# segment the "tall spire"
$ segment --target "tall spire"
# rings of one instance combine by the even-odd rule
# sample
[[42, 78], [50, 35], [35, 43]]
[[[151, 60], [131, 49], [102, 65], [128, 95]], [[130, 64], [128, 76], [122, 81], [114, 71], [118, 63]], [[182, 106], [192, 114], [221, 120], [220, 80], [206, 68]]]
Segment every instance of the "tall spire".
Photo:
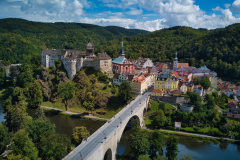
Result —
[[177, 55], [177, 51], [175, 55], [174, 61], [178, 61]]
[[121, 42], [121, 47], [120, 51], [119, 56], [124, 57], [125, 57], [123, 46], [123, 42]]

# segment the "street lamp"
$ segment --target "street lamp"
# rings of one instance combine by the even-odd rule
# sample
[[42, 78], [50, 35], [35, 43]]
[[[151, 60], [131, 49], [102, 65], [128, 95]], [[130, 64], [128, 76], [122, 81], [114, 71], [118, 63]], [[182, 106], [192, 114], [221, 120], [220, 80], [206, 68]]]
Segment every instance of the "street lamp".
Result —
[[119, 116], [120, 122], [120, 124], [122, 124], [121, 119]]
[[81, 160], [83, 160], [82, 157], [81, 152], [79, 152]]

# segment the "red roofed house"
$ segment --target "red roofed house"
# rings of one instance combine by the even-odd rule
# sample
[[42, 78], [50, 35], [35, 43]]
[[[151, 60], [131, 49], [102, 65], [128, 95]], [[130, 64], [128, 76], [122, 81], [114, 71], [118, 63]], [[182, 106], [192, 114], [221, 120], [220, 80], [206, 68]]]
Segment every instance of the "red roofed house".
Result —
[[157, 97], [162, 96], [163, 96], [163, 91], [160, 89], [153, 89], [151, 92], [151, 96], [159, 96]]
[[219, 89], [224, 90], [229, 89], [228, 86], [222, 85], [219, 84], [218, 87]]
[[238, 108], [237, 105], [237, 101], [236, 101], [232, 99], [230, 100], [228, 100], [228, 107], [231, 108]]
[[146, 85], [145, 81], [146, 83], [146, 80], [144, 76], [140, 76], [135, 78], [132, 80], [132, 89], [134, 93], [138, 93], [141, 94], [147, 89]]
[[178, 87], [181, 91], [182, 92], [185, 94], [187, 93], [187, 86], [185, 82], [181, 82], [181, 80], [178, 84]]
[[182, 95], [181, 91], [177, 90], [175, 90], [170, 93], [174, 96], [178, 96]]
[[162, 63], [158, 62], [155, 67], [156, 67], [156, 70], [160, 72], [166, 72], [167, 66], [167, 64], [166, 63]]
[[233, 93], [239, 97], [240, 97], [240, 86], [236, 86], [233, 90]]

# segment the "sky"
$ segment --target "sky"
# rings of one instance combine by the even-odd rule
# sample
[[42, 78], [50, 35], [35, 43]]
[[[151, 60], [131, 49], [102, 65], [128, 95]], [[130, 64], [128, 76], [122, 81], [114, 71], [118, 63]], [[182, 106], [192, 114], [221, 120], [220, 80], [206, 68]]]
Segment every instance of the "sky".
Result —
[[151, 31], [177, 26], [187, 26], [195, 28], [205, 28], [210, 29], [221, 28], [236, 23], [240, 23], [240, 0], [164, 0], [0, 0], [0, 19], [7, 18], [19, 18], [41, 22], [73, 22], [93, 24], [103, 26], [118, 26], [131, 29], [141, 29]]

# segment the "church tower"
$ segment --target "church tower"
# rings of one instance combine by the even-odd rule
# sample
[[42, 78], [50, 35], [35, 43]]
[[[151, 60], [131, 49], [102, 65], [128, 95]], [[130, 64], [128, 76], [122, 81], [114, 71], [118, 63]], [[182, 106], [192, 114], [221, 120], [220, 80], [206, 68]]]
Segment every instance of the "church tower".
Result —
[[86, 47], [87, 51], [87, 56], [92, 55], [93, 55], [94, 51], [94, 46], [93, 41], [89, 40], [87, 43]]
[[176, 52], [173, 64], [173, 71], [176, 71], [177, 69], [178, 60], [177, 56], [177, 52]]
[[123, 46], [123, 42], [121, 42], [121, 47], [119, 55], [121, 57], [125, 57]]

